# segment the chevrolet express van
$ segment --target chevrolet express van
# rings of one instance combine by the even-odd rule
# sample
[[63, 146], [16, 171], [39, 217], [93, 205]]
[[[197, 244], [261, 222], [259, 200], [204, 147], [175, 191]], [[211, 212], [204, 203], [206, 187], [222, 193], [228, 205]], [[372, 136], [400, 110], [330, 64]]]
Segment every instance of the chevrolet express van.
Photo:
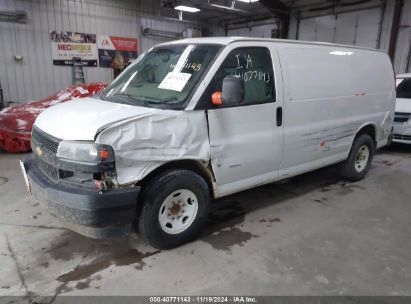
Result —
[[206, 220], [212, 200], [253, 187], [270, 183], [340, 162], [342, 176], [353, 181], [361, 180], [369, 170], [375, 149], [387, 144], [394, 115], [395, 97], [394, 73], [388, 55], [378, 51], [349, 46], [282, 40], [226, 37], [186, 39], [158, 45], [142, 55], [99, 95], [54, 106], [41, 113], [35, 122], [32, 134], [33, 158], [25, 160], [21, 165], [30, 192], [40, 201], [45, 203], [51, 214], [59, 218], [71, 229], [87, 236], [100, 238], [124, 235], [134, 226], [145, 241], [157, 248], [171, 248], [190, 241], [199, 234]]
[[396, 103], [393, 126], [393, 132], [392, 141], [398, 143], [411, 144], [411, 73], [406, 74], [401, 74], [397, 75], [397, 94]]

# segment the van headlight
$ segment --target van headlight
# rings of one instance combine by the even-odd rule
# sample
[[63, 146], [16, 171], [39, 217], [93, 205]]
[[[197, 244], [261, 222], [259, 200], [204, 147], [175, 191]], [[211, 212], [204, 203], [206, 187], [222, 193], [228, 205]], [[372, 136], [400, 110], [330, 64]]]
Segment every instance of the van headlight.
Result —
[[113, 148], [111, 146], [102, 144], [98, 144], [90, 142], [81, 142], [65, 141], [61, 141], [58, 147], [57, 154], [56, 156], [59, 158], [74, 161], [96, 163], [107, 162], [111, 162], [115, 161], [115, 156]]

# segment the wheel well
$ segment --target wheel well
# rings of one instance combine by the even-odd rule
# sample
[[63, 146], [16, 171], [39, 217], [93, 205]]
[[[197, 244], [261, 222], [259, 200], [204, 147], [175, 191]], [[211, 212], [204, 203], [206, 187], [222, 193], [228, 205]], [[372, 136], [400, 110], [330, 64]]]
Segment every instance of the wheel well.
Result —
[[376, 144], [376, 130], [374, 126], [370, 124], [365, 126], [364, 126], [357, 132], [356, 137], [357, 137], [363, 134], [367, 134], [371, 136], [373, 140], [375, 146]]
[[172, 161], [165, 164], [155, 169], [142, 179], [139, 183], [142, 187], [146, 184], [156, 176], [167, 170], [172, 169], [183, 169], [190, 170], [200, 175], [206, 182], [209, 188], [212, 197], [214, 197], [214, 183], [215, 179], [214, 175], [210, 166], [206, 167], [201, 161], [197, 160], [179, 160], [177, 161]]

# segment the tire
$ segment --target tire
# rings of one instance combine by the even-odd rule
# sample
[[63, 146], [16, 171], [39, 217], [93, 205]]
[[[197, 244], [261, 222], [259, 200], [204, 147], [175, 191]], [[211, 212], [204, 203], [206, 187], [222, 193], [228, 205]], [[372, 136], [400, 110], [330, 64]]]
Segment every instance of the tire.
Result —
[[143, 187], [142, 198], [143, 204], [137, 216], [136, 229], [145, 242], [154, 247], [160, 249], [168, 249], [176, 247], [186, 243], [194, 239], [200, 234], [202, 230], [210, 210], [210, 192], [207, 184], [203, 178], [196, 173], [189, 170], [181, 169], [173, 169], [164, 172], [158, 175], [150, 181]]
[[346, 161], [342, 164], [341, 169], [341, 176], [346, 179], [352, 181], [358, 181], [364, 178], [368, 171], [371, 165], [375, 150], [374, 142], [371, 136], [367, 134], [362, 134], [355, 138], [348, 157]]

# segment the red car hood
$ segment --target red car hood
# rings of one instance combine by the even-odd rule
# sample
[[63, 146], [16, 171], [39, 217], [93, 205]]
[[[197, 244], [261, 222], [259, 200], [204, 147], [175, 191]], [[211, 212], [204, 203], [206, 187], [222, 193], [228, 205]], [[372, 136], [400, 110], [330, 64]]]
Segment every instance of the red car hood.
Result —
[[17, 105], [7, 108], [0, 112], [0, 148], [1, 148], [9, 152], [27, 152], [31, 150], [30, 142], [32, 126], [38, 115], [45, 109], [51, 106], [77, 98], [84, 98], [100, 92], [108, 85], [104, 83], [89, 83], [70, 87], [60, 91], [56, 94], [44, 99], [24, 104]]

